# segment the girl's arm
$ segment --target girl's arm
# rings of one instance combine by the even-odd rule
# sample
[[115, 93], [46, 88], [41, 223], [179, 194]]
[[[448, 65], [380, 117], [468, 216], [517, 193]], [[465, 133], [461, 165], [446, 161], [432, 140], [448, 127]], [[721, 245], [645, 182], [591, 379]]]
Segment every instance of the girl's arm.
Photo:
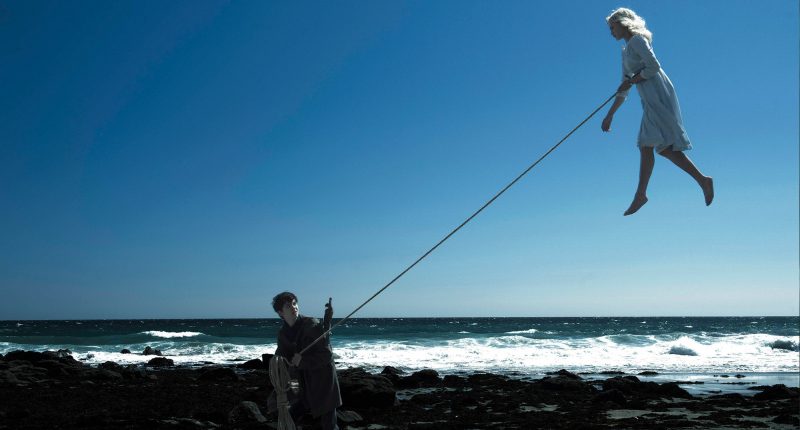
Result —
[[625, 97], [618, 95], [615, 99], [606, 116], [602, 122], [601, 127], [602, 131], [608, 132], [610, 129], [611, 123], [613, 119], [613, 116], [618, 109], [625, 101]]
[[635, 76], [631, 80], [633, 84], [652, 78], [658, 74], [661, 69], [660, 63], [659, 63], [649, 42], [643, 37], [639, 35], [632, 37], [627, 46], [641, 58], [644, 65], [643, 69]]

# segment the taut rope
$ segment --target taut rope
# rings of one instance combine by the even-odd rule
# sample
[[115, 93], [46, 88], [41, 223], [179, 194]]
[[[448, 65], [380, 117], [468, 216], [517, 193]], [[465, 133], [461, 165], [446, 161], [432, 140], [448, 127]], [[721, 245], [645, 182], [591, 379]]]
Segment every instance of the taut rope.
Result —
[[436, 249], [498, 198], [517, 182], [551, 153], [609, 102], [618, 94], [616, 92], [598, 107], [587, 117], [562, 138], [562, 139], [528, 167], [512, 181], [490, 199], [481, 207], [420, 257], [393, 279], [345, 317], [340, 320], [302, 350], [300, 356], [315, 344], [326, 336], [335, 328], [348, 319], [391, 285]]

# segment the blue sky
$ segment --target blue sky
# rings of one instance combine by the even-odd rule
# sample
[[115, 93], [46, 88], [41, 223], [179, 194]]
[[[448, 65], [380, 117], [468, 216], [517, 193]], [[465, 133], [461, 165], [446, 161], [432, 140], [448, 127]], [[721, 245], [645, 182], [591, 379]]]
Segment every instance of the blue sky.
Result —
[[365, 308], [356, 316], [519, 316], [798, 315], [798, 283], [798, 5], [796, 1], [654, 1], [496, 2], [454, 0], [405, 2], [7, 1], [0, 8], [0, 251], [0, 319], [274, 317], [268, 301], [277, 291], [295, 290], [305, 313], [317, 315], [330, 295], [339, 317], [346, 315], [477, 209], [614, 92], [619, 80], [621, 43], [612, 39], [603, 18], [617, 6], [629, 6], [644, 16], [653, 32], [655, 52], [676, 87], [693, 149], [688, 154], [704, 173], [715, 177], [716, 199], [708, 209], [692, 179], [663, 159], [658, 158], [649, 191], [650, 202], [635, 216], [622, 217], [635, 189], [638, 170], [637, 132], [642, 108], [634, 91], [617, 114], [610, 135], [599, 131], [604, 110], [464, 229]]

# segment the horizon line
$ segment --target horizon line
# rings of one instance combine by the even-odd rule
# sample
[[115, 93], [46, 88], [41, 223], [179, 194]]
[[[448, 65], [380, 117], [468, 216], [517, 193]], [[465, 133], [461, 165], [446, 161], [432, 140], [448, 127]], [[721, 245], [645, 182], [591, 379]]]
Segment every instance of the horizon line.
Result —
[[[348, 318], [351, 320], [362, 319], [486, 319], [490, 318], [494, 319], [555, 318], [585, 318], [589, 319], [610, 318], [800, 318], [800, 315], [648, 315], [626, 315], [620, 316], [615, 316], [414, 316], [354, 317]], [[182, 318], [168, 317], [148, 318], [85, 318], [87, 319], [73, 318], [29, 319], [1, 319], [0, 323], [13, 322], [36, 321], [61, 321], [65, 322], [78, 321], [128, 321], [135, 320], [146, 321], [173, 320], [280, 320], [280, 317], [186, 317]], [[333, 320], [340, 320], [343, 318], [338, 318], [334, 317]]]

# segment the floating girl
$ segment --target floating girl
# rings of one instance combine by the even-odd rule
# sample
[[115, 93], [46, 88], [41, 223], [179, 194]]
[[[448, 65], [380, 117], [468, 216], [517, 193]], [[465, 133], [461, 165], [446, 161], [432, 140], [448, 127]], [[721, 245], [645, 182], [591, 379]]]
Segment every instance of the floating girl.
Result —
[[684, 153], [692, 147], [682, 123], [681, 111], [673, 85], [661, 67], [651, 47], [652, 33], [646, 28], [645, 21], [632, 10], [625, 8], [619, 8], [606, 18], [612, 35], [617, 40], [623, 39], [627, 42], [622, 55], [623, 81], [618, 89], [617, 96], [601, 126], [602, 130], [606, 132], [610, 130], [614, 114], [625, 100], [631, 86], [636, 85], [642, 103], [643, 113], [637, 144], [640, 151], [640, 169], [638, 186], [632, 202], [623, 215], [627, 216], [637, 212], [648, 200], [646, 193], [649, 181], [654, 165], [654, 151], [668, 159], [695, 179], [703, 191], [706, 205], [710, 205], [714, 196], [713, 181], [711, 177], [703, 175]]

